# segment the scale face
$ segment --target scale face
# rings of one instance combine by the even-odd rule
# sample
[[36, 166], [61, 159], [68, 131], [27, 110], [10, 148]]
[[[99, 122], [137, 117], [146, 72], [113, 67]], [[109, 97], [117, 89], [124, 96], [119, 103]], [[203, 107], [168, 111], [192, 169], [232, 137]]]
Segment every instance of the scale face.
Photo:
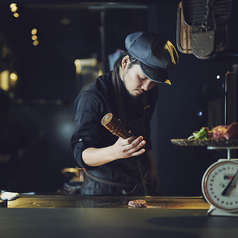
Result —
[[224, 211], [233, 213], [238, 211], [238, 164], [237, 160], [233, 160], [221, 159], [210, 166], [206, 171], [203, 176], [202, 183], [202, 190], [204, 197], [210, 205], [214, 206], [215, 208], [220, 209]]

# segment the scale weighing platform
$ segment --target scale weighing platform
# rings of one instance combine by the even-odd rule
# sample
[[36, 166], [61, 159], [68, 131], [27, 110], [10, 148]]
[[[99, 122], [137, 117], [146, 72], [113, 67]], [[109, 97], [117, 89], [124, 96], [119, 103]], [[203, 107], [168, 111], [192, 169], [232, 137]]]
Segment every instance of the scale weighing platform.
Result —
[[238, 149], [238, 140], [199, 140], [177, 139], [172, 139], [171, 142], [176, 145], [183, 146], [206, 146], [210, 150], [223, 149], [227, 149], [227, 158], [221, 159], [209, 166], [205, 172], [203, 176], [201, 186], [203, 195], [206, 201], [210, 204], [210, 208], [208, 211], [208, 215], [215, 216], [223, 216], [238, 217], [238, 158], [231, 158], [231, 150]]

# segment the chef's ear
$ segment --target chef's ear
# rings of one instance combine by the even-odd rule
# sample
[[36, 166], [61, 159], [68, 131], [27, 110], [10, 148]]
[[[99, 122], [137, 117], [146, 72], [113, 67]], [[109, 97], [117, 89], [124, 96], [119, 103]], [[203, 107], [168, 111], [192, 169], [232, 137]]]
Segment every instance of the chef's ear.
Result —
[[126, 69], [130, 62], [129, 55], [125, 55], [127, 56], [124, 56], [121, 62], [121, 64], [122, 68]]

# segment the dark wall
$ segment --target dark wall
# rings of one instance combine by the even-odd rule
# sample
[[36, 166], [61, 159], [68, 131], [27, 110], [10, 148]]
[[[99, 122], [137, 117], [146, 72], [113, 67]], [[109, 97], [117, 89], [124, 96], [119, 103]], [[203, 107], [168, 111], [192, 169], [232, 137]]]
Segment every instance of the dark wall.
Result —
[[[73, 102], [79, 91], [76, 84], [75, 77], [74, 59], [95, 56], [100, 60], [120, 48], [124, 48], [124, 37], [131, 32], [147, 29], [161, 34], [169, 38], [174, 45], [176, 45], [176, 21], [178, 1], [163, 3], [150, 4], [147, 9], [114, 9], [105, 11], [104, 19], [105, 41], [102, 50], [100, 30], [102, 25], [101, 11], [82, 9], [50, 9], [38, 8], [22, 5], [22, 18], [16, 22], [8, 12], [9, 5], [1, 5], [1, 34], [5, 36], [16, 58], [12, 58], [19, 73], [19, 84], [15, 92], [16, 99], [23, 99], [22, 103], [11, 103], [9, 115], [23, 130], [26, 141], [24, 146], [25, 152], [18, 161], [17, 184], [15, 188], [19, 191], [54, 191], [62, 186], [65, 180], [61, 172], [62, 168], [75, 166], [70, 145], [70, 139], [73, 128], [74, 113], [73, 108]], [[210, 60], [201, 60], [192, 55], [186, 55], [179, 52], [180, 64], [170, 72], [172, 86], [159, 85], [159, 98], [152, 123], [152, 130], [153, 152], [156, 162], [161, 182], [160, 194], [165, 195], [201, 195], [200, 187], [201, 177], [205, 169], [214, 161], [225, 154], [221, 151], [209, 151], [205, 148], [181, 147], [173, 145], [169, 140], [173, 139], [187, 138], [194, 131], [208, 124], [206, 112], [208, 95], [216, 94], [217, 90], [221, 96], [225, 73], [232, 70], [232, 65], [237, 63], [238, 59], [234, 57], [223, 57]], [[238, 20], [236, 12], [237, 2], [233, 1], [232, 13], [230, 19], [230, 42], [228, 50], [237, 52], [237, 33], [236, 24]], [[39, 27], [39, 47], [33, 47], [29, 35], [29, 30], [33, 27]], [[72, 18], [72, 24], [62, 26], [59, 21], [64, 15]], [[215, 79], [218, 73], [222, 76], [220, 80]], [[204, 111], [203, 116], [198, 116], [198, 111]], [[209, 92], [203, 89], [209, 88]]]
[[[9, 189], [25, 192], [33, 191], [37, 192], [42, 191], [55, 191], [63, 186], [65, 179], [61, 172], [62, 168], [75, 166], [70, 145], [70, 139], [73, 129], [74, 114], [73, 103], [79, 91], [75, 78], [75, 71], [74, 60], [78, 58], [82, 59], [90, 57], [94, 55], [100, 59], [100, 13], [97, 11], [91, 11], [86, 8], [67, 8], [49, 7], [44, 5], [18, 4], [18, 11], [21, 16], [17, 19], [13, 17], [9, 9], [9, 4], [2, 4], [0, 10], [1, 12], [0, 17], [2, 23], [0, 27], [2, 35], [6, 38], [8, 47], [11, 51], [7, 60], [13, 62], [12, 68], [18, 72], [19, 80], [17, 87], [13, 90], [14, 95], [9, 110], [9, 118], [23, 128], [25, 142], [24, 145], [24, 152], [20, 158], [17, 158], [18, 168], [17, 172], [14, 177], [14, 181]], [[39, 45], [35, 47], [32, 45], [31, 34], [31, 29], [35, 27], [38, 29], [37, 35], [39, 40]], [[71, 22], [67, 25], [60, 23], [64, 17], [69, 18]], [[7, 173], [11, 173], [10, 167]], [[2, 59], [3, 63], [7, 59]]]
[[[180, 61], [179, 65], [170, 72], [172, 84], [170, 87], [162, 85], [159, 88], [159, 100], [157, 104], [157, 110], [153, 120], [154, 154], [157, 160], [157, 165], [161, 181], [161, 193], [167, 195], [200, 195], [201, 191], [200, 187], [202, 176], [209, 165], [218, 159], [226, 156], [225, 151], [209, 151], [203, 147], [180, 147], [175, 145], [170, 142], [171, 139], [184, 139], [191, 135], [193, 131], [199, 130], [202, 126], [208, 126], [208, 120], [207, 109], [209, 100], [217, 98], [224, 100], [224, 83], [225, 75], [228, 71], [232, 72], [232, 65], [238, 63], [237, 53], [238, 47], [236, 43], [238, 39], [236, 24], [238, 22], [237, 13], [237, 2], [233, 0], [232, 10], [229, 22], [230, 42], [228, 47], [225, 52], [230, 53], [236, 53], [236, 57], [225, 56], [226, 54], [219, 54], [216, 58], [208, 60], [197, 59], [194, 55], [184, 54], [179, 51]], [[176, 16], [178, 4], [167, 4], [154, 6], [150, 7], [149, 28], [153, 31], [160, 32], [165, 35], [176, 45]], [[200, 111], [204, 112], [202, 116], [197, 116]], [[217, 75], [222, 77], [217, 81]]]

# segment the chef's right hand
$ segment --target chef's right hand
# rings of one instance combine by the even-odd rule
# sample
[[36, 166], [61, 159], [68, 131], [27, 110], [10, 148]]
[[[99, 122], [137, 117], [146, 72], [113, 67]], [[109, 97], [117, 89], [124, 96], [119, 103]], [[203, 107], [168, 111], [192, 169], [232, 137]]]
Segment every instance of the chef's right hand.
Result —
[[126, 139], [119, 138], [113, 146], [113, 149], [115, 153], [115, 158], [119, 159], [128, 158], [140, 155], [144, 153], [145, 151], [145, 149], [143, 147], [146, 143], [142, 136], [137, 137], [133, 136], [130, 137]]

